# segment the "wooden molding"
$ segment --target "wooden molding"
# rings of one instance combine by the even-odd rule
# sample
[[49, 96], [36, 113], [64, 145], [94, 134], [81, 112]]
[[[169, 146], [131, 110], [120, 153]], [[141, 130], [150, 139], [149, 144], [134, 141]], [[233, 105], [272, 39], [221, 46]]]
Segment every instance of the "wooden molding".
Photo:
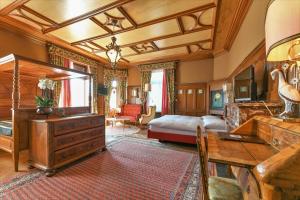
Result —
[[245, 18], [253, 1], [254, 0], [239, 0], [238, 5], [238, 7], [235, 13], [234, 18], [230, 26], [230, 28], [228, 34], [226, 38], [226, 41], [224, 45], [224, 49], [229, 51], [238, 33]]
[[4, 15], [2, 16], [7, 15], [14, 10], [19, 7], [28, 2], [30, 0], [17, 0], [15, 1], [4, 8], [0, 10], [0, 16], [2, 15]]
[[[205, 10], [216, 7], [217, 6], [213, 3], [211, 3], [209, 4], [181, 12], [167, 16], [157, 19], [153, 20], [143, 23], [139, 24], [135, 27], [131, 27], [124, 29], [119, 30], [114, 32], [114, 34], [118, 34], [141, 28], [155, 24], [173, 19], [177, 18], [178, 17], [204, 10]], [[87, 41], [96, 40], [111, 36], [111, 35], [112, 34], [108, 33], [106, 34], [105, 34], [88, 38], [78, 41], [72, 43], [72, 45], [75, 45], [79, 43]], [[204, 27], [203, 26], [204, 30], [208, 28], [212, 28], [212, 26], [206, 26], [208, 27]]]
[[77, 22], [87, 19], [99, 14], [107, 11], [111, 9], [116, 8], [125, 4], [134, 0], [119, 0], [117, 1], [104, 6], [97, 9], [84, 14], [68, 20], [61, 23], [54, 27], [49, 28], [43, 31], [44, 33], [48, 33], [55, 30], [59, 29]]

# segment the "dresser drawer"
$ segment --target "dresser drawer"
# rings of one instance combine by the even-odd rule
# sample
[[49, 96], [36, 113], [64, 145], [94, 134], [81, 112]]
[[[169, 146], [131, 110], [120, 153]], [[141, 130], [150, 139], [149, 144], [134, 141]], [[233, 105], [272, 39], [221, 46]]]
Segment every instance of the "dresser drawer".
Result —
[[67, 133], [82, 130], [86, 130], [84, 129], [96, 127], [104, 125], [104, 117], [102, 116], [92, 116], [94, 117], [84, 118], [77, 118], [67, 121], [69, 122], [63, 121], [59, 121], [55, 122], [53, 126], [55, 135], [61, 135]]
[[104, 136], [104, 131], [105, 127], [104, 126], [100, 126], [102, 127], [93, 128], [82, 131], [78, 131], [78, 132], [61, 135], [54, 138], [54, 150], [62, 149], [63, 148], [79, 143], [89, 140], [96, 137]]
[[56, 165], [60, 165], [60, 164], [75, 160], [78, 158], [82, 157], [83, 155], [88, 153], [94, 150], [96, 151], [98, 149], [104, 146], [105, 144], [105, 138], [106, 137], [102, 136], [89, 141], [73, 146], [55, 152], [54, 159], [54, 164]]
[[293, 144], [298, 143], [300, 142], [300, 137], [291, 133], [286, 131], [285, 129], [274, 127], [272, 127], [272, 132], [273, 136], [271, 145], [280, 150]]
[[264, 140], [268, 143], [271, 144], [272, 142], [272, 134], [271, 127], [267, 124], [260, 122], [258, 122], [257, 129], [257, 134], [260, 138]]

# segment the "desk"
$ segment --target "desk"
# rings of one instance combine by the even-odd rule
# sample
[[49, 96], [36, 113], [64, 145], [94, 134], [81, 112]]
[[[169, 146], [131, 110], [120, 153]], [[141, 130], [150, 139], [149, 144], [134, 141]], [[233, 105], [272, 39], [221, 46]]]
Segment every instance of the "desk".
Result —
[[219, 138], [217, 134], [213, 133], [208, 133], [208, 160], [211, 162], [227, 164], [229, 165], [250, 168], [254, 168], [256, 165], [269, 158], [273, 155], [278, 152], [268, 144], [262, 144], [250, 143], [235, 141], [223, 140]]

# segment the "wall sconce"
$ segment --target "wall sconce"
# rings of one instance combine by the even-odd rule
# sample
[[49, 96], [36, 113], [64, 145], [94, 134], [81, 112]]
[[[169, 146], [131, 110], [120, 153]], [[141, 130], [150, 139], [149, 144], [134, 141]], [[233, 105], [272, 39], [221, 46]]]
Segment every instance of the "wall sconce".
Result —
[[151, 84], [149, 83], [145, 83], [144, 90], [144, 92], [150, 92], [151, 90]]

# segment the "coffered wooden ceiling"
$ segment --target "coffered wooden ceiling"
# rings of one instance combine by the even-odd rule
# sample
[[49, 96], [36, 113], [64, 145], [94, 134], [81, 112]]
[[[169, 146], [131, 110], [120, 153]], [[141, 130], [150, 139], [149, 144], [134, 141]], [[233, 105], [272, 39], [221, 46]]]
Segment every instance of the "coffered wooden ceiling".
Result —
[[[107, 0], [0, 0], [0, 15], [4, 16], [31, 26], [42, 34], [57, 38], [74, 47], [89, 52], [89, 53], [106, 59], [105, 51], [107, 46], [111, 41], [112, 34], [117, 38], [117, 44], [121, 46], [123, 62], [133, 64], [170, 58], [178, 59], [182, 58], [197, 57], [202, 58], [211, 57], [216, 49], [213, 48], [216, 37], [217, 15], [221, 8], [221, 0]], [[233, 9], [235, 13], [240, 3], [233, 4], [232, 2], [250, 2], [247, 0], [222, 0], [226, 2], [222, 9], [226, 9], [226, 5]], [[106, 23], [108, 19], [119, 19], [121, 23], [119, 27], [114, 28]], [[229, 13], [228, 22], [234, 21], [234, 15]], [[225, 46], [219, 43], [219, 51]]]

